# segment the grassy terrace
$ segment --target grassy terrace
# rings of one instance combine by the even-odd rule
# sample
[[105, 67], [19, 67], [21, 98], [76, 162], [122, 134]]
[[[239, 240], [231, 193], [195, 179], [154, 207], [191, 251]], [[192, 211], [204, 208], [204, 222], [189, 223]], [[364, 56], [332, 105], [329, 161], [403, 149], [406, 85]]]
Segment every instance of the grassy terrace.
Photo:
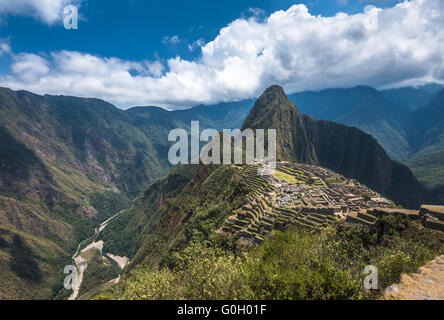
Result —
[[242, 180], [250, 189], [251, 191], [247, 198], [248, 201], [251, 201], [256, 198], [262, 194], [272, 191], [273, 188], [271, 187], [264, 177], [260, 176], [258, 173], [259, 166], [253, 165], [249, 165], [244, 168], [241, 174]]
[[294, 176], [284, 172], [276, 170], [273, 174], [276, 178], [280, 180], [284, 180], [291, 183], [298, 184], [303, 184], [304, 182], [303, 180], [299, 180]]
[[328, 184], [333, 185], [338, 184], [342, 184], [345, 182], [343, 181], [339, 178], [326, 178], [325, 180]]
[[[319, 178], [312, 178], [305, 173], [301, 169], [296, 169], [289, 165], [283, 165], [278, 168], [273, 174], [276, 178], [280, 180], [284, 180], [290, 183], [301, 185], [303, 184], [308, 185], [314, 187], [321, 188], [325, 187], [323, 181]], [[335, 184], [342, 180], [334, 178]]]

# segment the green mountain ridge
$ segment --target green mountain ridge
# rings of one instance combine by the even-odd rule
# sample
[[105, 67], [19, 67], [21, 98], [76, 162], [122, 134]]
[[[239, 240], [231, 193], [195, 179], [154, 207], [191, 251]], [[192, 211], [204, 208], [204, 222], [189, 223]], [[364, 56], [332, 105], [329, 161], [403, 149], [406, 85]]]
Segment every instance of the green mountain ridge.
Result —
[[[213, 117], [211, 113], [215, 106], [208, 112], [200, 114], [202, 107], [188, 110], [170, 112], [156, 107], [140, 107], [124, 111], [102, 100], [50, 95], [41, 96], [26, 92], [0, 88], [0, 193], [0, 263], [4, 272], [0, 279], [0, 298], [50, 298], [56, 296], [63, 284], [63, 267], [72, 263], [70, 258], [79, 243], [93, 234], [95, 226], [117, 212], [128, 207], [129, 201], [141, 192], [146, 185], [169, 172], [173, 167], [168, 161], [168, 132], [175, 128], [189, 129], [188, 117], [201, 121], [201, 127], [230, 127], [247, 115], [242, 103], [225, 104]], [[30, 251], [29, 264], [20, 265], [14, 262], [17, 245]], [[34, 278], [32, 267], [39, 276]], [[29, 278], [36, 279], [33, 283]]]

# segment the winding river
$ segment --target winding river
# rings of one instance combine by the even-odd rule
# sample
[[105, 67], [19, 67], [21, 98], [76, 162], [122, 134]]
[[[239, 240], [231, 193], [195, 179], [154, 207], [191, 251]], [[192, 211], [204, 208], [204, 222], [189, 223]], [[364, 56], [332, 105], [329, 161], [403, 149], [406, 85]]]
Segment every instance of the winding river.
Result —
[[73, 292], [67, 300], [75, 300], [78, 296], [83, 280], [84, 273], [87, 268], [88, 264], [86, 259], [81, 255], [94, 247], [99, 250], [103, 256], [111, 262], [118, 269], [119, 275], [116, 279], [113, 279], [108, 282], [113, 283], [118, 283], [120, 279], [120, 275], [127, 264], [128, 264], [129, 260], [127, 257], [122, 257], [107, 253], [104, 252], [103, 249], [104, 242], [102, 240], [96, 241], [99, 234], [105, 229], [109, 222], [124, 212], [126, 211], [123, 210], [102, 223], [99, 227], [95, 229], [94, 240], [88, 245], [80, 251], [80, 248], [83, 241], [79, 244], [76, 253], [72, 257], [76, 265], [77, 269], [77, 280], [73, 288]]

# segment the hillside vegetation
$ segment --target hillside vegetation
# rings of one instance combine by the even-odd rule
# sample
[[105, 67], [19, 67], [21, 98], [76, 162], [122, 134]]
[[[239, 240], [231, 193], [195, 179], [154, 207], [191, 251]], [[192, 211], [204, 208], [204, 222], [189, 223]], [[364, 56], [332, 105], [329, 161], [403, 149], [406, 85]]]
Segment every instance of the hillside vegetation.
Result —
[[[139, 107], [124, 111], [102, 100], [61, 96], [37, 95], [24, 91], [14, 91], [0, 87], [0, 196], [0, 229], [4, 245], [0, 246], [0, 263], [4, 271], [0, 279], [0, 297], [18, 299], [53, 298], [63, 286], [63, 267], [72, 263], [70, 259], [78, 244], [94, 234], [94, 228], [111, 216], [129, 206], [131, 200], [141, 193], [147, 184], [168, 173], [173, 168], [168, 161], [168, 134], [171, 129], [190, 127], [189, 119], [200, 120], [202, 129], [231, 127], [246, 116], [246, 107], [244, 103], [233, 103], [205, 108], [201, 107], [175, 112], [153, 107]], [[13, 239], [20, 241], [20, 245], [30, 249], [29, 263], [21, 266], [15, 263], [16, 243]], [[27, 275], [35, 271], [39, 276], [30, 282]]]
[[[415, 272], [418, 268], [444, 251], [444, 238], [441, 232], [431, 232], [422, 228], [419, 224], [390, 216], [380, 221], [371, 229], [352, 227], [340, 222], [318, 233], [311, 233], [300, 227], [295, 227], [284, 232], [274, 231], [261, 247], [233, 246], [233, 239], [215, 237], [203, 242], [195, 240], [182, 249], [177, 248], [170, 253], [174, 258], [175, 264], [159, 266], [147, 262], [132, 269], [120, 284], [99, 294], [95, 299], [280, 299], [374, 299], [380, 297], [389, 285], [399, 282], [401, 274]], [[378, 268], [379, 290], [366, 291], [363, 287], [365, 265], [374, 265]]]

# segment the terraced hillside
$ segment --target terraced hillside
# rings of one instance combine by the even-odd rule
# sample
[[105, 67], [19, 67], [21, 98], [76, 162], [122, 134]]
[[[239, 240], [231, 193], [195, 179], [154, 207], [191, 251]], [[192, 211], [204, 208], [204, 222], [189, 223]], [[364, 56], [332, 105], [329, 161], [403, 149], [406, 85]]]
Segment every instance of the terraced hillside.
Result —
[[271, 175], [265, 175], [266, 167], [258, 163], [242, 167], [240, 181], [249, 187], [249, 192], [244, 205], [240, 208], [233, 211], [231, 215], [217, 232], [238, 234], [242, 242], [256, 243], [261, 244], [269, 233], [274, 229], [282, 230], [292, 225], [302, 226], [310, 230], [317, 231], [338, 220], [344, 220], [350, 224], [370, 227], [375, 225], [378, 219], [387, 216], [398, 216], [411, 220], [421, 220], [424, 227], [436, 230], [444, 231], [444, 207], [423, 205], [420, 210], [408, 210], [396, 208], [394, 203], [353, 179], [348, 179], [330, 170], [318, 166], [296, 163], [279, 162]]
[[[241, 181], [249, 186], [250, 190], [245, 204], [239, 209], [235, 210], [231, 216], [224, 223], [219, 232], [232, 233], [238, 233], [242, 241], [260, 243], [264, 242], [264, 237], [274, 229], [283, 229], [290, 225], [298, 224], [312, 230], [318, 230], [326, 227], [331, 223], [361, 210], [376, 207], [392, 207], [393, 203], [365, 186], [352, 179], [348, 179], [330, 170], [312, 165], [293, 163], [279, 162], [271, 175], [265, 175], [266, 167], [259, 164], [243, 166], [241, 177]], [[357, 220], [366, 224], [375, 222], [376, 218], [360, 215]]]
[[228, 103], [171, 112], [157, 107], [137, 107], [124, 111], [102, 100], [62, 96], [38, 95], [27, 92], [0, 88], [0, 271], [0, 299], [47, 299], [56, 297], [63, 286], [63, 267], [72, 263], [71, 258], [79, 242], [93, 236], [95, 227], [117, 212], [128, 207], [131, 199], [135, 197], [152, 181], [167, 174], [173, 167], [168, 160], [168, 132], [175, 128], [189, 129], [191, 120], [199, 120], [201, 129], [210, 128], [222, 129], [240, 126], [250, 107], [250, 102]]

